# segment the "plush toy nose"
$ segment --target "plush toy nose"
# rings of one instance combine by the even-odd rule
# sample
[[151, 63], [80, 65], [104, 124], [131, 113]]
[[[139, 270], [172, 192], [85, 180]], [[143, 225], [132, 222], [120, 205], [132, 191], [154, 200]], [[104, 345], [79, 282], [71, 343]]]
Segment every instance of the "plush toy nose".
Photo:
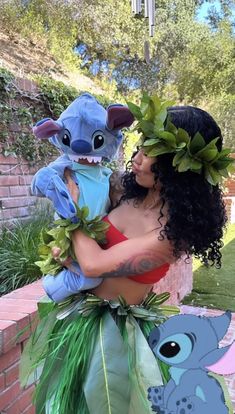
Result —
[[91, 152], [92, 151], [92, 147], [91, 144], [83, 140], [77, 140], [71, 144], [71, 149], [75, 152], [81, 154], [86, 154]]

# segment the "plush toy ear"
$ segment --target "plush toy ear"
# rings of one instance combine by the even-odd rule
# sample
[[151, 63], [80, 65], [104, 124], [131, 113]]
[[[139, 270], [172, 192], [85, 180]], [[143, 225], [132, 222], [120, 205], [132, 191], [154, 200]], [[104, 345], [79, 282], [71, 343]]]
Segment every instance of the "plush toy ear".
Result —
[[215, 332], [218, 339], [218, 342], [224, 337], [229, 327], [231, 320], [232, 316], [231, 311], [227, 310], [225, 313], [219, 316], [215, 317], [207, 317], [206, 319], [210, 324], [213, 328]]
[[62, 129], [62, 127], [56, 123], [56, 122], [51, 119], [44, 119], [46, 120], [39, 121], [33, 129], [33, 133], [37, 139], [46, 139], [51, 137], [54, 135], [59, 133]]
[[109, 130], [119, 130], [125, 127], [129, 127], [134, 121], [134, 117], [133, 115], [127, 107], [119, 105], [112, 105], [107, 108], [107, 118], [106, 125]]
[[208, 354], [200, 361], [205, 368], [210, 371], [217, 374], [223, 375], [227, 375], [234, 374], [235, 372], [235, 340], [233, 343], [228, 346], [221, 348], [219, 348], [215, 350]]

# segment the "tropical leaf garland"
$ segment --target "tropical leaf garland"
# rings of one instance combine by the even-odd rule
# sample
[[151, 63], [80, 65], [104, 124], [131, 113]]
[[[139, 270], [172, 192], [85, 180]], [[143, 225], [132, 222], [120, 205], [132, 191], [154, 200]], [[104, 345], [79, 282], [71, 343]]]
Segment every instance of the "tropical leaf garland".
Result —
[[164, 154], [170, 153], [175, 154], [173, 161], [173, 165], [178, 172], [185, 172], [189, 170], [199, 174], [204, 174], [205, 178], [211, 185], [215, 185], [222, 181], [223, 177], [228, 177], [229, 173], [233, 171], [232, 164], [235, 160], [228, 155], [231, 153], [230, 149], [224, 149], [220, 152], [216, 145], [219, 137], [215, 138], [211, 142], [207, 144], [201, 134], [198, 132], [192, 137], [182, 128], [177, 129], [171, 121], [170, 117], [167, 113], [167, 108], [174, 103], [170, 101], [162, 101], [156, 96], [149, 96], [144, 93], [139, 107], [131, 102], [127, 102], [129, 108], [138, 121], [135, 130], [142, 134], [142, 146], [146, 155], [154, 157]]
[[78, 229], [82, 231], [83, 233], [101, 243], [105, 242], [105, 233], [109, 227], [108, 223], [101, 221], [101, 217], [97, 215], [94, 219], [88, 220], [87, 218], [89, 214], [89, 209], [87, 206], [80, 208], [76, 204], [76, 215], [72, 223], [70, 219], [61, 219], [54, 221], [52, 228], [41, 231], [41, 243], [39, 246], [40, 261], [34, 263], [40, 268], [43, 275], [50, 274], [55, 275], [62, 269], [62, 265], [55, 260], [52, 255], [51, 250], [53, 247], [57, 247], [61, 249], [61, 252], [59, 256], [61, 262], [65, 261], [69, 256], [76, 260], [72, 247], [71, 238], [72, 232]]

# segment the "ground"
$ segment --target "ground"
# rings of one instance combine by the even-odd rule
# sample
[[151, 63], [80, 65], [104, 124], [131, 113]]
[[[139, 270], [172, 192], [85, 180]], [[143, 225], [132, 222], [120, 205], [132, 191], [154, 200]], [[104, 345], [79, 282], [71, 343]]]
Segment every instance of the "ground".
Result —
[[196, 306], [206, 306], [212, 308], [225, 310], [229, 309], [235, 313], [235, 279], [234, 275], [235, 263], [235, 257], [234, 253], [235, 249], [235, 224], [231, 224], [228, 229], [224, 238], [224, 246], [221, 252], [222, 254], [222, 265], [220, 269], [212, 267], [207, 268], [198, 261], [194, 260], [194, 271], [193, 290], [191, 294], [184, 298], [184, 304], [188, 304]]
[[95, 83], [92, 79], [78, 72], [70, 72], [61, 65], [56, 62], [52, 55], [48, 52], [43, 44], [39, 45], [27, 40], [21, 38], [15, 34], [10, 34], [0, 30], [0, 67], [6, 68], [12, 72], [18, 77], [23, 78], [27, 78], [33, 75], [42, 74], [49, 76], [81, 90], [86, 90], [92, 93], [101, 94], [103, 92]]

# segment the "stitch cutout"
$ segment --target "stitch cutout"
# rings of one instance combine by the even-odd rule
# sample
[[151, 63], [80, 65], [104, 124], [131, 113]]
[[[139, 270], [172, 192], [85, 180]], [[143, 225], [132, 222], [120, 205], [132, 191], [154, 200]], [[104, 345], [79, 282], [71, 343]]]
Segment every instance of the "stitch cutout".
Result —
[[204, 317], [192, 315], [177, 315], [170, 318], [165, 322], [151, 331], [149, 338], [149, 344], [156, 357], [170, 366], [169, 370], [171, 377], [166, 386], [150, 387], [148, 390], [148, 399], [152, 402], [152, 411], [161, 414], [229, 414], [229, 409], [226, 404], [223, 389], [219, 378], [215, 378], [211, 373], [226, 375], [235, 373], [235, 341], [228, 346], [219, 349], [219, 343], [226, 333], [229, 327], [231, 319], [231, 312], [227, 311], [223, 315], [216, 317]]

